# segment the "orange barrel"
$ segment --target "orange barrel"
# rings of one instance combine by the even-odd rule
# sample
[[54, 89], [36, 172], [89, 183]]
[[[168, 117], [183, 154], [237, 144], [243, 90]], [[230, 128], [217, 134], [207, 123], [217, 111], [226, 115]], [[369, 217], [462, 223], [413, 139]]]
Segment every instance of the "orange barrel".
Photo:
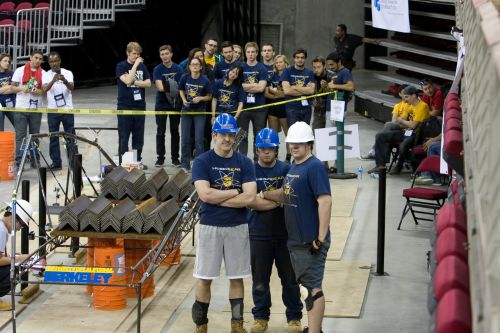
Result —
[[[131, 268], [137, 264], [147, 253], [152, 247], [152, 240], [141, 240], [125, 239], [124, 242], [125, 259], [127, 270], [128, 281], [134, 283], [139, 282], [149, 266], [151, 260], [145, 260], [138, 268], [134, 275], [133, 281], [132, 278], [132, 273]], [[143, 298], [153, 296], [155, 288], [154, 280], [153, 276], [150, 276], [141, 287], [141, 294]], [[128, 290], [128, 297], [136, 297], [136, 289], [131, 287]]]
[[12, 180], [14, 178], [15, 144], [15, 132], [0, 132], [0, 181]]
[[[123, 247], [114, 247], [95, 247], [94, 252], [94, 266], [99, 267], [109, 267], [113, 268], [113, 272], [108, 281], [109, 284], [128, 284], [125, 266], [125, 257]], [[94, 308], [98, 310], [108, 310], [108, 311], [125, 309], [127, 305], [126, 299], [127, 293], [127, 286], [119, 287], [102, 285], [104, 286], [93, 286], [94, 304]]]
[[[87, 255], [86, 266], [89, 267], [93, 267], [94, 263], [94, 255], [95, 239], [93, 238], [88, 238], [87, 249]], [[91, 295], [92, 294], [93, 286], [89, 285], [87, 286], [86, 287], [86, 291], [88, 295]]]

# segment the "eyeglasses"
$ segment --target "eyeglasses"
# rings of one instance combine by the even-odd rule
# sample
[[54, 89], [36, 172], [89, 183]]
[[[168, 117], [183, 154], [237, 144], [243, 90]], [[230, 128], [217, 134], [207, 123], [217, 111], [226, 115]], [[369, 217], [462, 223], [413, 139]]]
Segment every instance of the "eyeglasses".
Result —
[[193, 63], [188, 66], [202, 66], [198, 63]]

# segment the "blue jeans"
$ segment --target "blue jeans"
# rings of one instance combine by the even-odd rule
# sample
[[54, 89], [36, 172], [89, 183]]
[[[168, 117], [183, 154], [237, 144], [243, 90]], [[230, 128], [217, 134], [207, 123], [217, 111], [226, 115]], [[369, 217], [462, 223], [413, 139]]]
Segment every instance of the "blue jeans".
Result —
[[192, 148], [191, 139], [192, 135], [191, 130], [193, 123], [194, 125], [195, 157], [199, 155], [204, 152], [204, 133], [206, 117], [205, 115], [181, 115], [181, 163], [182, 167], [189, 170], [192, 153]]
[[289, 127], [295, 123], [295, 122], [300, 121], [307, 122], [305, 123], [309, 124], [311, 119], [312, 111], [310, 107], [306, 108], [296, 109], [294, 109], [287, 108], [286, 111], [287, 122]]
[[271, 303], [270, 280], [273, 264], [275, 263], [281, 281], [282, 289], [282, 297], [283, 303], [286, 307], [286, 313], [287, 321], [294, 320], [300, 320], [302, 317], [302, 310], [303, 306], [300, 297], [300, 290], [292, 266], [288, 249], [286, 244], [286, 240], [250, 240], [251, 252], [251, 261], [253, 285], [252, 286], [252, 292], [253, 300], [255, 305], [252, 310], [255, 319], [269, 320]]
[[[436, 141], [431, 144], [428, 148], [427, 152], [427, 156], [440, 156], [441, 152], [441, 141]], [[431, 172], [422, 172], [421, 175], [422, 177], [431, 178], [436, 181], [439, 176], [440, 175], [432, 172]]]
[[[59, 131], [60, 126], [61, 122], [66, 133], [75, 134], [74, 123], [74, 115], [70, 114], [56, 114], [50, 113], [47, 115], [49, 132], [55, 132]], [[58, 166], [62, 165], [61, 155], [60, 154], [59, 137], [51, 136], [50, 141], [49, 151], [50, 157], [54, 165]], [[73, 154], [74, 144], [74, 140], [70, 139], [66, 139], [68, 163], [71, 163], [71, 155]]]
[[120, 115], [116, 116], [118, 120], [119, 138], [119, 155], [122, 155], [129, 150], [128, 145], [129, 137], [132, 136], [132, 149], [137, 149], [137, 160], [140, 161], [142, 160], [142, 150], [144, 142], [145, 115], [126, 115], [128, 116]]
[[[42, 113], [34, 112], [15, 112], [15, 121], [14, 125], [15, 129], [16, 153], [15, 160], [16, 165], [20, 164], [23, 153], [21, 149], [22, 143], [24, 138], [29, 134], [35, 134], [40, 132]], [[31, 158], [38, 158], [38, 154], [36, 152], [30, 151]]]

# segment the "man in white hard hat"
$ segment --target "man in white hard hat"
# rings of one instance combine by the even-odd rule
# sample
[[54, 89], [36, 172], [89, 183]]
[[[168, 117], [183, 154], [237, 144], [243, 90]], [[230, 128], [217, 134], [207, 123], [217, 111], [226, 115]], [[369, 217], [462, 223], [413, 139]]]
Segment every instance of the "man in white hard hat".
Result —
[[[11, 258], [8, 254], [7, 249], [7, 244], [8, 236], [12, 231], [13, 227], [12, 220], [12, 204], [8, 204], [6, 211], [0, 221], [0, 297], [10, 293], [11, 289], [10, 273], [11, 265]], [[17, 200], [16, 209], [16, 221], [15, 226], [16, 230], [20, 230], [24, 226], [28, 227], [29, 221], [32, 217], [34, 212], [32, 205], [25, 200]], [[11, 303], [6, 301], [0, 300], [0, 311], [7, 311], [11, 310]], [[21, 261], [25, 259], [26, 255], [16, 255], [15, 257], [16, 261]]]
[[289, 145], [292, 156], [294, 160], [280, 190], [260, 192], [258, 197], [285, 203], [285, 219], [288, 235], [288, 240], [287, 244], [297, 280], [307, 291], [305, 298], [305, 303], [308, 314], [308, 325], [303, 332], [314, 333], [320, 333], [324, 314], [325, 302], [322, 286], [326, 258], [330, 243], [330, 236], [329, 225], [331, 213], [331, 192], [327, 172], [322, 162], [312, 154], [314, 139], [312, 128], [304, 122], [296, 122], [289, 129], [286, 141]]

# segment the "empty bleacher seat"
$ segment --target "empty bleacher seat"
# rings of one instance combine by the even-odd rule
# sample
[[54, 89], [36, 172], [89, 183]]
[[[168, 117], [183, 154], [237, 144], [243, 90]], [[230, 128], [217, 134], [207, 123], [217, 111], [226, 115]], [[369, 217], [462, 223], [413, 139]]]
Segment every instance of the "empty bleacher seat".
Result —
[[468, 262], [468, 256], [466, 248], [467, 246], [467, 237], [465, 233], [458, 229], [452, 227], [448, 227], [440, 233], [436, 243], [435, 255], [436, 265], [440, 265], [439, 264], [443, 258], [450, 255], [454, 255], [460, 258], [466, 262]]
[[14, 12], [15, 6], [16, 5], [12, 2], [2, 2], [0, 5], [0, 14], [5, 14], [10, 15]]
[[444, 204], [438, 212], [436, 219], [436, 234], [440, 235], [442, 231], [449, 227], [456, 228], [461, 231], [465, 234], [467, 233], [467, 229], [466, 216], [464, 211], [462, 207], [453, 203]]
[[15, 21], [14, 23], [14, 20], [10, 19], [4, 19], [0, 21], [0, 25], [14, 25]]
[[17, 22], [17, 26], [19, 30], [26, 31], [31, 29], [31, 24], [30, 20], [19, 20], [21, 21]]
[[461, 258], [451, 255], [442, 259], [437, 266], [434, 275], [434, 293], [435, 297], [439, 302], [448, 291], [454, 289], [460, 289], [469, 295], [469, 274], [467, 265]]
[[463, 149], [463, 136], [462, 131], [453, 129], [445, 132], [444, 147], [445, 148], [443, 148], [447, 155], [452, 156], [457, 158], [461, 158], [463, 156], [461, 156]]
[[469, 295], [460, 289], [452, 289], [447, 292], [440, 301], [438, 305], [436, 317], [436, 333], [467, 333], [472, 332], [471, 312], [470, 299]]
[[460, 120], [456, 118], [452, 117], [447, 117], [447, 119], [445, 121], [445, 132], [447, 132], [451, 130], [462, 130], [462, 124]]
[[22, 10], [29, 9], [33, 8], [33, 6], [31, 2], [20, 2], [16, 7], [14, 11], [17, 13], [18, 11]]

